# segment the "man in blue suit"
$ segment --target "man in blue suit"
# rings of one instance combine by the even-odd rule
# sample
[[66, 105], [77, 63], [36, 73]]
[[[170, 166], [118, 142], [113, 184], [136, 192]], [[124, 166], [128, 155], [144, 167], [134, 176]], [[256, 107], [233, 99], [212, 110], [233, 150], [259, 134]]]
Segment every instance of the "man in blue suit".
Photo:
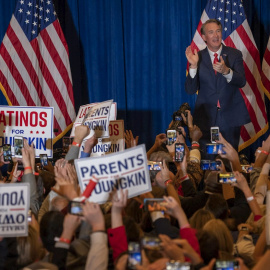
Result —
[[201, 144], [210, 143], [210, 127], [214, 126], [218, 126], [223, 136], [234, 148], [238, 148], [241, 126], [251, 121], [243, 98], [239, 89], [245, 86], [246, 82], [242, 54], [239, 50], [226, 46], [222, 44], [222, 25], [217, 19], [210, 19], [203, 24], [201, 28], [202, 37], [208, 47], [198, 52], [195, 49], [193, 53], [190, 46], [186, 50], [186, 56], [189, 63], [189, 73], [186, 80], [185, 89], [188, 94], [193, 94], [198, 91], [194, 114], [194, 124], [198, 125], [203, 132], [203, 136], [201, 140]]

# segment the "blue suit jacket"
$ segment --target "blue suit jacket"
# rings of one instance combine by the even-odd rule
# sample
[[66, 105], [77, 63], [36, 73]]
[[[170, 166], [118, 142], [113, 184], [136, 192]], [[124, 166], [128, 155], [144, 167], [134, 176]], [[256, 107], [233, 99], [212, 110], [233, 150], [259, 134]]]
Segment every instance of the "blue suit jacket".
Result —
[[[218, 126], [222, 129], [226, 129], [229, 127], [239, 127], [251, 121], [243, 98], [240, 92], [239, 88], [244, 87], [246, 83], [245, 74], [243, 63], [242, 54], [239, 50], [222, 45], [223, 47], [221, 53], [227, 67], [229, 67], [233, 72], [232, 80], [228, 83], [226, 79], [222, 74], [218, 73], [215, 75], [210, 56], [207, 48], [199, 52], [199, 60], [197, 73], [195, 77], [191, 78], [189, 74], [186, 79], [185, 89], [188, 94], [194, 94], [198, 89], [198, 94], [195, 106], [194, 117], [194, 124], [198, 125], [202, 131], [209, 131], [211, 126]], [[219, 112], [220, 116], [218, 122], [216, 122], [217, 108], [217, 101], [219, 100], [221, 108]]]

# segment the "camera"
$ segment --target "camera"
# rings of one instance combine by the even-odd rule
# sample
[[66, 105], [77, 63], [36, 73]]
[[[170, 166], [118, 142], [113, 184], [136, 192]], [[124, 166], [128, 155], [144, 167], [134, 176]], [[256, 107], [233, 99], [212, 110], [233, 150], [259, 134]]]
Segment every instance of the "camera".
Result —
[[187, 103], [183, 103], [179, 108], [178, 110], [174, 112], [172, 116], [173, 122], [171, 127], [169, 128], [172, 129], [179, 131], [179, 128], [177, 127], [184, 126], [185, 124], [181, 114], [185, 114], [184, 115], [187, 119], [188, 115], [189, 114], [185, 111], [187, 110], [191, 111], [190, 105]]

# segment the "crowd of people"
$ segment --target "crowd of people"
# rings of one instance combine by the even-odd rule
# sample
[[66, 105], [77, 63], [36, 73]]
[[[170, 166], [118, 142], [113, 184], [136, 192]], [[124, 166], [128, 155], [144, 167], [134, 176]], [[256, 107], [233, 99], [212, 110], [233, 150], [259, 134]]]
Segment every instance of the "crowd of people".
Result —
[[[160, 170], [151, 176], [152, 191], [129, 199], [127, 190], [114, 191], [108, 201], [101, 205], [88, 201], [81, 203], [82, 215], [69, 214], [70, 202], [82, 195], [73, 161], [78, 158], [81, 144], [90, 131], [87, 126], [76, 126], [74, 141], [65, 157], [56, 161], [54, 165], [50, 162], [41, 169], [36, 162], [34, 146], [25, 142], [22, 151], [22, 160], [13, 159], [12, 168], [5, 177], [7, 164], [1, 155], [2, 182], [5, 184], [25, 182], [30, 184], [30, 205], [31, 215], [27, 237], [3, 237], [0, 242], [0, 269], [118, 269], [161, 269], [236, 269], [232, 267], [224, 268], [224, 261], [239, 265], [237, 269], [264, 269], [270, 262], [270, 252], [267, 248], [268, 229], [265, 225], [267, 221], [266, 212], [266, 196], [269, 185], [270, 153], [270, 137], [257, 149], [255, 161], [249, 172], [244, 171], [237, 152], [220, 133], [218, 143], [223, 145], [222, 154], [212, 156], [221, 162], [220, 171], [201, 170], [201, 154], [199, 141], [203, 135], [199, 127], [195, 126], [190, 111], [186, 111], [182, 116], [187, 126], [186, 131], [182, 126], [178, 127], [176, 141], [171, 145], [166, 144], [166, 134], [159, 134], [147, 155], [149, 161], [160, 162]], [[91, 157], [91, 151], [98, 141], [94, 136], [87, 140], [81, 158]], [[230, 184], [218, 183], [219, 173], [234, 173], [236, 182]], [[185, 153], [182, 162], [174, 161], [175, 153], [175, 143], [182, 143], [185, 147]], [[126, 147], [130, 148], [138, 144], [138, 137], [134, 138], [131, 131], [126, 131]], [[163, 199], [162, 207], [144, 207], [145, 199]], [[191, 146], [187, 147], [187, 140], [191, 141]], [[24, 169], [20, 168], [21, 161]]]

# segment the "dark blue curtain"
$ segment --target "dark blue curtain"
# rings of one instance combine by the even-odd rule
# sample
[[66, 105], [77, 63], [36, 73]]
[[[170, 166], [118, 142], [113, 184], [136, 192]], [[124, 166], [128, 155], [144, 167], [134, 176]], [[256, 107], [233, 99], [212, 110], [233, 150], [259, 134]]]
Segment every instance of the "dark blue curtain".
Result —
[[[54, 0], [55, 7], [69, 47], [76, 110], [83, 104], [113, 99], [118, 103], [118, 119], [124, 119], [126, 128], [132, 130], [134, 134], [140, 136], [139, 142], [146, 144], [148, 149], [152, 144], [157, 134], [164, 132], [171, 120], [172, 113], [184, 102], [188, 102], [193, 110], [196, 97], [187, 95], [184, 90], [186, 71], [185, 49], [191, 42], [207, 0], [190, 0], [186, 1], [174, 0]], [[269, 0], [245, 0], [243, 2], [254, 37], [262, 58], [270, 33], [270, 5]], [[0, 0], [1, 5], [0, 14], [0, 39], [3, 38], [15, 6], [16, 0]], [[0, 104], [6, 104], [4, 97], [0, 96]], [[254, 153], [254, 148], [262, 141], [260, 140], [250, 149]], [[244, 151], [249, 154], [249, 150]]]

